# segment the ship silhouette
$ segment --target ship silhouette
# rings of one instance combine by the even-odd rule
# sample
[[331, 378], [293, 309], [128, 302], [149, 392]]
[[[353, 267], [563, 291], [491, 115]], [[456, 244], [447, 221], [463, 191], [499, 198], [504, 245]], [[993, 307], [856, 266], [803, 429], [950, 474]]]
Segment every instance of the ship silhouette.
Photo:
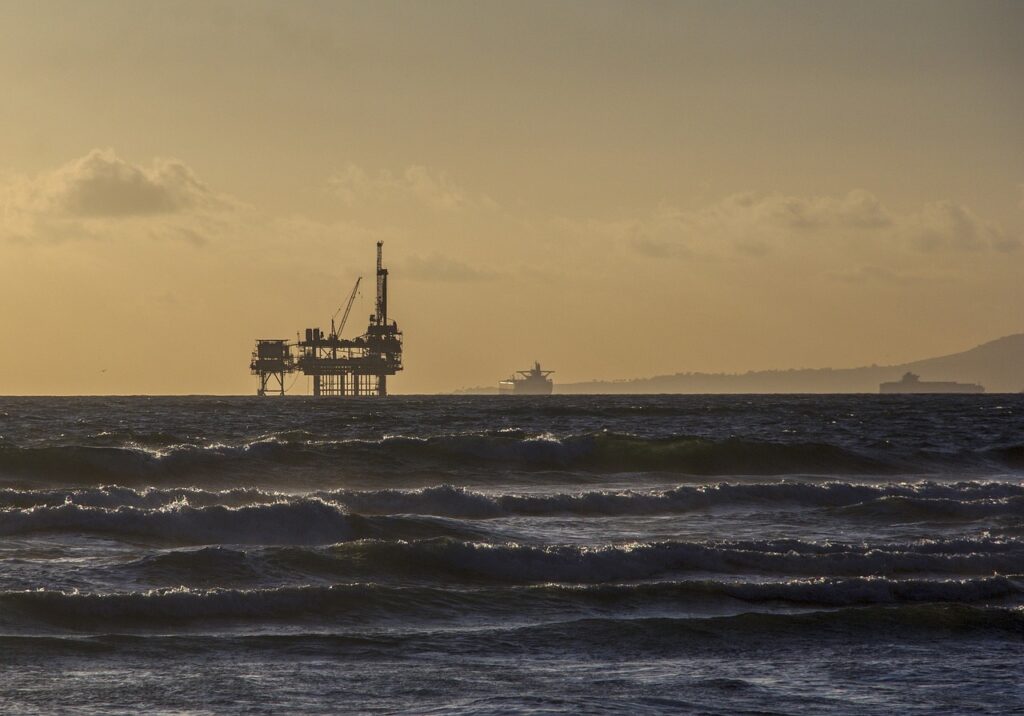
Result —
[[499, 382], [498, 391], [500, 395], [550, 395], [553, 390], [553, 382], [548, 376], [555, 371], [542, 371], [539, 361], [535, 361], [534, 365], [529, 371], [518, 371], [509, 378]]
[[900, 381], [884, 382], [879, 385], [880, 393], [887, 394], [930, 394], [953, 393], [981, 393], [985, 391], [984, 387], [978, 384], [947, 381], [921, 381], [920, 376], [912, 372], [906, 372]]

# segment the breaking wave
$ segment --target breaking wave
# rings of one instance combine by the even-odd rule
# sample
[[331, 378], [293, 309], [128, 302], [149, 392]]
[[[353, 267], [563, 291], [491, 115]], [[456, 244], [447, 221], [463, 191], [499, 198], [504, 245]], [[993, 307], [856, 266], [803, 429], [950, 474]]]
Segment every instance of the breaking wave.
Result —
[[288, 467], [332, 470], [335, 474], [421, 469], [448, 471], [502, 465], [528, 470], [583, 470], [601, 472], [661, 471], [699, 475], [849, 474], [887, 474], [918, 471], [943, 472], [955, 467], [1000, 461], [1002, 453], [931, 456], [914, 461], [896, 458], [883, 450], [870, 454], [830, 444], [766, 442], [736, 438], [717, 440], [686, 436], [650, 438], [601, 431], [561, 437], [530, 435], [522, 431], [494, 431], [421, 437], [389, 436], [376, 440], [319, 440], [272, 437], [241, 445], [178, 445], [157, 449], [132, 445], [121, 447], [76, 445], [41, 447], [0, 446], [0, 474], [126, 482], [179, 478], [188, 475]]
[[883, 501], [900, 499], [913, 506], [915, 513], [926, 513], [931, 505], [941, 514], [953, 514], [955, 505], [963, 505], [963, 515], [1018, 514], [1024, 501], [1024, 485], [995, 482], [965, 482], [946, 484], [927, 482], [892, 484], [810, 483], [784, 481], [775, 483], [720, 483], [711, 485], [683, 486], [663, 491], [589, 491], [576, 494], [537, 495], [492, 495], [450, 486], [441, 486], [417, 490], [337, 491], [323, 494], [344, 504], [355, 512], [370, 514], [410, 513], [472, 518], [483, 518], [516, 515], [538, 516], [568, 514], [587, 516], [650, 515], [684, 512], [734, 505], [791, 505], [805, 507], [836, 507], [869, 505]]
[[11, 508], [54, 507], [66, 504], [72, 504], [84, 507], [97, 507], [106, 508], [129, 507], [154, 509], [168, 506], [176, 503], [199, 507], [219, 505], [230, 507], [281, 502], [289, 498], [283, 493], [253, 488], [238, 488], [223, 490], [209, 490], [192, 487], [162, 489], [153, 487], [135, 488], [117, 485], [104, 485], [97, 487], [70, 489], [28, 489], [0, 488], [0, 508]]
[[[443, 539], [414, 542], [357, 544], [354, 550], [338, 549], [333, 556], [349, 561], [354, 551], [367, 552], [378, 569], [416, 574], [443, 573], [455, 578], [521, 583], [538, 582], [601, 582], [661, 578], [689, 572], [808, 575], [819, 576], [848, 575], [889, 575], [910, 573], [967, 574], [1017, 573], [1024, 558], [1024, 546], [1016, 542], [1006, 551], [975, 551], [979, 545], [971, 542], [943, 545], [952, 551], [937, 552], [896, 545], [880, 548], [821, 546], [790, 541], [777, 544], [759, 542], [715, 544], [669, 541], [599, 547], [485, 544]], [[960, 551], [956, 547], [967, 547], [968, 552]]]
[[195, 507], [185, 504], [171, 504], [154, 510], [135, 507], [102, 508], [67, 503], [57, 506], [44, 506], [3, 511], [0, 523], [0, 535], [9, 537], [41, 532], [91, 534], [147, 542], [178, 544], [324, 544], [363, 538], [413, 539], [442, 536], [474, 536], [477, 530], [453, 521], [428, 517], [366, 517], [350, 514], [342, 507], [316, 498], [303, 498], [296, 501], [238, 507], [215, 506]]
[[572, 643], [575, 648], [588, 648], [622, 654], [624, 649], [645, 654], [703, 648], [710, 642], [718, 653], [729, 644], [743, 644], [745, 649], [757, 647], [777, 651], [781, 639], [794, 639], [806, 649], [808, 644], [849, 637], [877, 639], [881, 632], [892, 638], [926, 638], [930, 644], [933, 638], [975, 638], [988, 634], [1019, 638], [1024, 635], [1024, 611], [1018, 607], [1008, 608], [950, 604], [911, 604], [895, 606], [881, 605], [790, 613], [751, 612], [730, 616], [703, 618], [654, 617], [631, 619], [593, 617], [519, 628], [502, 640], [506, 645], [530, 648], [559, 648], [559, 644]]
[[842, 509], [844, 515], [892, 518], [972, 518], [1024, 512], [1024, 484], [992, 481], [875, 483], [823, 482], [812, 483], [788, 480], [775, 482], [687, 485], [660, 491], [620, 491], [594, 490], [575, 493], [545, 494], [491, 494], [448, 485], [411, 490], [341, 490], [321, 491], [302, 497], [251, 488], [240, 488], [217, 491], [195, 488], [159, 489], [134, 489], [121, 486], [52, 490], [26, 490], [0, 489], [0, 508], [60, 507], [66, 505], [112, 509], [122, 507], [153, 509], [186, 505], [197, 508], [217, 506], [234, 507], [265, 505], [316, 499], [343, 506], [349, 512], [367, 515], [412, 514], [459, 518], [491, 518], [516, 515], [527, 516], [568, 515], [591, 516], [652, 515], [677, 513], [738, 505], [788, 506]]
[[249, 574], [253, 580], [285, 574], [320, 580], [352, 579], [385, 582], [406, 580], [475, 583], [527, 584], [548, 582], [586, 584], [670, 578], [681, 574], [778, 575], [812, 577], [850, 577], [916, 575], [984, 575], [1020, 573], [1024, 564], [1024, 540], [990, 538], [926, 541], [872, 545], [808, 542], [797, 540], [718, 542], [666, 541], [595, 547], [559, 545], [490, 544], [447, 538], [395, 542], [366, 540], [316, 547], [274, 547], [253, 551], [222, 548], [168, 552], [153, 555], [131, 565], [132, 570], [150, 582], [179, 584], [201, 582], [217, 574]]
[[[541, 651], [556, 654], [585, 649], [588, 655], [605, 654], [619, 660], [629, 652], [645, 659], [691, 652], [712, 653], [716, 659], [742, 645], [745, 654], [771, 658], [797, 650], [805, 654], [827, 643], [862, 646], [865, 639], [876, 640], [880, 633], [927, 650], [948, 646], [951, 641], [964, 640], [976, 656], [979, 648], [991, 647], [993, 637], [1001, 644], [1017, 644], [1024, 635], [1024, 610], [1018, 607], [940, 603], [911, 603], [895, 605], [873, 605], [784, 612], [747, 612], [726, 616], [645, 616], [625, 618], [610, 616], [574, 616], [527, 626], [512, 621], [468, 630], [445, 628], [445, 624], [389, 630], [349, 628], [327, 632], [311, 624], [309, 628], [265, 633], [116, 633], [97, 635], [0, 635], [0, 647], [10, 658], [71, 655], [91, 656], [158, 652], [164, 656], [194, 657], [198, 653], [271, 653], [312, 655], [345, 654], [355, 659], [436, 657], [438, 653], [456, 654], [462, 659], [468, 654], [534, 657]], [[103, 617], [93, 617], [85, 623], [94, 624]], [[41, 609], [36, 618], [48, 619]]]
[[1020, 599], [1024, 593], [1021, 577], [989, 577], [977, 579], [941, 580], [897, 580], [878, 578], [791, 580], [780, 582], [733, 582], [710, 580], [614, 585], [574, 586], [547, 584], [530, 587], [459, 589], [427, 587], [395, 587], [364, 583], [317, 586], [290, 586], [266, 589], [192, 589], [184, 587], [122, 593], [84, 593], [47, 590], [0, 592], [0, 610], [39, 621], [90, 626], [98, 622], [150, 625], [199, 620], [232, 620], [358, 617], [416, 616], [421, 619], [463, 619], [470, 615], [521, 615], [532, 611], [551, 615], [612, 610], [619, 615], [677, 608], [691, 611], [702, 604], [724, 602], [755, 604], [779, 602], [805, 606], [840, 607], [927, 602], [989, 603]]
[[917, 497], [906, 495], [888, 495], [868, 501], [840, 508], [843, 515], [866, 517], [889, 521], [970, 521], [996, 517], [1024, 517], [1024, 496], [1019, 495], [1011, 497], [958, 500], [946, 497], [936, 498]]

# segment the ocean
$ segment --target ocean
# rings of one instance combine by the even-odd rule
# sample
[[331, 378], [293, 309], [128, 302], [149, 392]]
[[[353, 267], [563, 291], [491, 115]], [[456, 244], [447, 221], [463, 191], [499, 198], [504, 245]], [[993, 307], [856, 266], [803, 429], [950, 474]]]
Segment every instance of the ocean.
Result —
[[260, 713], [927, 714], [1024, 712], [1024, 396], [555, 396], [547, 397], [397, 397], [351, 400], [292, 398], [0, 398], [0, 713]]

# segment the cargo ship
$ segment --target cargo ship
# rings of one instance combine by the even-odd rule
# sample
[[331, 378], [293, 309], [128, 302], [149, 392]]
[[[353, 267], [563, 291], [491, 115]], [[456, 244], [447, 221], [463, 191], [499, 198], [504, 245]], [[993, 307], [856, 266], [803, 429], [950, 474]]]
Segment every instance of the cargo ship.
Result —
[[534, 367], [527, 371], [519, 371], [508, 379], [500, 381], [498, 387], [498, 395], [550, 395], [553, 390], [553, 382], [548, 376], [555, 371], [543, 371], [539, 362], [535, 362]]
[[976, 394], [985, 392], [984, 387], [978, 384], [962, 383], [947, 381], [921, 381], [919, 376], [911, 372], [907, 372], [900, 381], [884, 382], [880, 384], [880, 393], [885, 394], [945, 394], [949, 393], [964, 394]]

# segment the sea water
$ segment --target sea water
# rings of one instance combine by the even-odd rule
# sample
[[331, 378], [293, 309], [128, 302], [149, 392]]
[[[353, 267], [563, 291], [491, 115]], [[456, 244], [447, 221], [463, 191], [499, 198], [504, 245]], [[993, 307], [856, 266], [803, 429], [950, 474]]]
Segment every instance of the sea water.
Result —
[[0, 713], [248, 712], [597, 713], [1003, 714], [1024, 709], [1024, 395], [977, 396], [700, 396], [402, 397], [350, 400], [294, 398], [0, 398]]

